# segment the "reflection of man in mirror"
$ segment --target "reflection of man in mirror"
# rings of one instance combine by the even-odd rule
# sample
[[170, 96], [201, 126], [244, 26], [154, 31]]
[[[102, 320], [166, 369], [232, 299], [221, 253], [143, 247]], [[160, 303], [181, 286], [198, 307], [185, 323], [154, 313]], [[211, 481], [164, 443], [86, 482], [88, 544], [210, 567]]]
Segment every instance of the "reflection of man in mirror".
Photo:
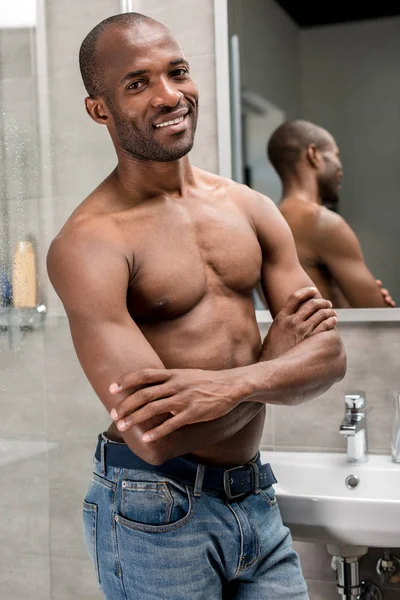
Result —
[[[129, 13], [108, 18], [87, 34], [80, 51], [81, 72], [87, 91], [86, 108], [92, 120], [109, 131], [119, 164], [76, 209], [52, 244], [48, 254], [49, 276], [66, 309], [76, 352], [88, 379], [113, 420], [107, 432], [99, 435], [93, 470], [83, 506], [85, 541], [106, 599], [117, 600], [168, 598], [172, 600], [244, 599], [307, 600], [308, 596], [297, 553], [293, 550], [290, 533], [282, 522], [273, 486], [275, 481], [270, 465], [261, 463], [259, 448], [268, 403], [292, 405], [319, 395], [345, 375], [345, 354], [335, 327], [336, 317], [329, 301], [322, 298], [300, 265], [290, 229], [273, 202], [245, 186], [193, 167], [188, 156], [194, 141], [198, 111], [198, 91], [179, 42], [163, 24], [139, 14]], [[275, 318], [263, 344], [254, 311], [252, 292], [260, 278]]]
[[310, 122], [299, 120], [285, 122], [275, 130], [268, 142], [268, 157], [282, 181], [283, 193], [279, 207], [293, 233], [300, 262], [323, 296], [330, 299], [335, 307], [382, 307], [395, 306], [387, 290], [381, 287], [381, 282], [377, 281], [366, 266], [360, 244], [354, 232], [341, 216], [335, 212], [338, 201], [343, 171], [337, 144], [328, 131]]

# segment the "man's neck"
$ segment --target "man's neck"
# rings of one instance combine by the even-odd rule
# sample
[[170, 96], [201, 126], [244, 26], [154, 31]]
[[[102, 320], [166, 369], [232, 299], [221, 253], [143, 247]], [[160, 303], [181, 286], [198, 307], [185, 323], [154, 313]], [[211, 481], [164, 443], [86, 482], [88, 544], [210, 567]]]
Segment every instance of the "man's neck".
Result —
[[126, 153], [118, 153], [118, 164], [114, 172], [114, 174], [120, 187], [127, 196], [137, 199], [138, 197], [143, 200], [162, 195], [167, 195], [179, 198], [182, 197], [187, 189], [195, 184], [193, 169], [188, 156], [187, 155], [175, 161], [163, 162], [141, 160], [131, 156]]
[[282, 200], [293, 199], [297, 199], [311, 203], [321, 205], [322, 201], [319, 192], [317, 181], [313, 173], [304, 172], [302, 173], [297, 173], [292, 176], [285, 178], [282, 183], [283, 189], [282, 196]]

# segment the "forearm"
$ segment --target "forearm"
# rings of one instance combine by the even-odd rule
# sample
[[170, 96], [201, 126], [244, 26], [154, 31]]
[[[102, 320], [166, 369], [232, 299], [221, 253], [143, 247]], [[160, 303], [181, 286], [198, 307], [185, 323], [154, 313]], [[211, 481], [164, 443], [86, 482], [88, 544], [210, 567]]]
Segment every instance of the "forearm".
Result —
[[321, 394], [345, 374], [345, 357], [340, 337], [333, 331], [313, 335], [291, 347], [286, 353], [284, 347], [269, 334], [271, 344], [264, 342], [258, 363], [217, 372], [190, 369], [164, 370], [147, 370], [123, 378], [119, 381], [121, 391], [131, 387], [146, 386], [123, 400], [119, 415], [114, 415], [112, 419], [122, 422], [125, 440], [129, 447], [144, 460], [153, 464], [160, 464], [173, 457], [193, 452], [216, 444], [231, 437], [253, 419], [266, 403], [296, 404]]
[[[161, 455], [165, 460], [201, 449], [206, 446], [211, 446], [231, 437], [246, 426], [260, 411], [263, 408], [264, 402], [258, 399], [255, 401], [249, 401], [242, 403], [237, 406], [230, 412], [224, 416], [210, 421], [188, 425], [159, 440], [154, 443], [154, 447], [155, 453]], [[273, 349], [268, 349], [264, 343], [261, 350], [259, 361], [271, 360]]]
[[146, 461], [155, 464], [160, 464], [172, 458], [196, 451], [207, 446], [211, 446], [232, 436], [248, 424], [263, 408], [263, 402], [254, 401], [240, 404], [227, 414], [211, 421], [204, 422], [187, 425], [154, 442], [146, 443], [142, 442], [138, 443], [138, 434], [144, 433], [150, 427], [165, 421], [166, 417], [159, 418], [150, 424], [148, 420], [135, 428], [136, 432], [134, 447], [129, 443], [129, 438], [125, 435], [125, 440], [134, 452]]
[[312, 336], [303, 341], [279, 357], [272, 360], [268, 359], [269, 349], [263, 347], [259, 363], [243, 368], [244, 386], [242, 392], [242, 402], [257, 402], [276, 404], [293, 405], [298, 404], [318, 396], [323, 393], [336, 382], [343, 378], [346, 368], [346, 359], [344, 349], [338, 334], [334, 331], [330, 331]]

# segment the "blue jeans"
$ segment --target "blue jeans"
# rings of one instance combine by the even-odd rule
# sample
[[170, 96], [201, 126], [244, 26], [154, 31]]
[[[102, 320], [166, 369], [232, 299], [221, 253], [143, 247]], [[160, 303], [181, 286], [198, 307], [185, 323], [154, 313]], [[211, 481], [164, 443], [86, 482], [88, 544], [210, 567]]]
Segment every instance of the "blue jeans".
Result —
[[308, 600], [307, 587], [301, 571], [298, 555], [293, 549], [290, 531], [283, 526], [273, 486], [248, 495], [237, 501], [227, 501], [220, 492], [201, 490], [200, 496], [195, 496], [193, 488], [175, 478], [144, 470], [134, 470], [107, 466], [94, 459], [94, 470], [83, 505], [83, 525], [86, 547], [95, 568], [99, 585], [107, 600]]

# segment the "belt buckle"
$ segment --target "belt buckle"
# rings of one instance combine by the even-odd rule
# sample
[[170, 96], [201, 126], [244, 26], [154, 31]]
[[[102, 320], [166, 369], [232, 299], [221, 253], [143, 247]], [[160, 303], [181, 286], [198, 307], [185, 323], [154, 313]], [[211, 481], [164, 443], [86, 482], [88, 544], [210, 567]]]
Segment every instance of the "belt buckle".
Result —
[[231, 492], [230, 484], [230, 473], [233, 471], [241, 469], [245, 466], [243, 465], [239, 465], [241, 466], [234, 467], [230, 469], [225, 470], [223, 475], [223, 479], [224, 491], [226, 495], [228, 500], [233, 500], [244, 496], [249, 492], [242, 492], [238, 494], [233, 495]]

